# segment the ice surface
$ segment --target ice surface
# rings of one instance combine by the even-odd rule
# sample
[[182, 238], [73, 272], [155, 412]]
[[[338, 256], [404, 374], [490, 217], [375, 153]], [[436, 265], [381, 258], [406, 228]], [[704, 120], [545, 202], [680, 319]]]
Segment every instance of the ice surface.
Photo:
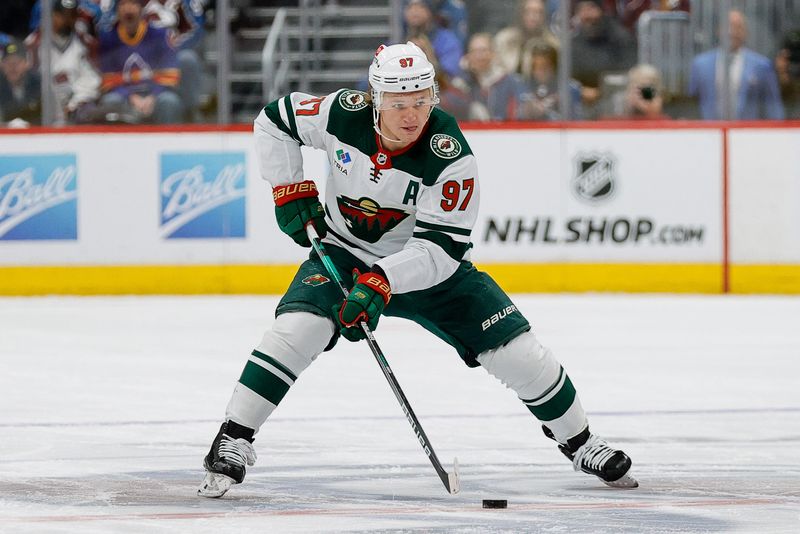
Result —
[[[384, 318], [375, 334], [438, 455], [448, 469], [457, 455], [462, 478], [461, 494], [448, 496], [422, 451], [367, 346], [342, 341], [306, 371], [255, 439], [259, 459], [242, 484], [217, 501], [194, 495], [203, 474], [201, 462], [217, 430], [232, 388], [248, 355], [272, 320], [276, 297], [3, 298], [0, 307], [0, 532], [39, 533], [408, 532], [797, 532], [800, 519], [800, 297], [539, 295], [514, 298], [543, 344], [550, 346], [569, 372], [588, 411], [593, 430], [631, 454], [641, 488], [617, 491], [574, 471], [511, 392], [480, 369], [467, 369], [450, 348], [409, 322]], [[483, 498], [508, 498], [506, 510], [482, 510]]]

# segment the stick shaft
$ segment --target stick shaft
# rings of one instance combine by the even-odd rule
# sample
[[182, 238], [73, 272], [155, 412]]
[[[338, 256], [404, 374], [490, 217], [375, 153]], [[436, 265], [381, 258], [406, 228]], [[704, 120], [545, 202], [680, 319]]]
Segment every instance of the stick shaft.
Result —
[[[365, 321], [361, 321], [360, 325], [366, 336], [366, 339], [371, 350], [401, 407], [419, 442], [430, 461], [449, 493], [456, 493], [458, 489], [458, 477], [457, 472], [451, 475], [445, 470], [438, 458], [429, 440], [392, 371], [370, 328]], [[312, 224], [308, 224], [306, 230], [313, 247], [329, 274], [339, 286], [345, 298], [348, 296], [349, 292], [330, 257], [327, 253], [315, 229]]]

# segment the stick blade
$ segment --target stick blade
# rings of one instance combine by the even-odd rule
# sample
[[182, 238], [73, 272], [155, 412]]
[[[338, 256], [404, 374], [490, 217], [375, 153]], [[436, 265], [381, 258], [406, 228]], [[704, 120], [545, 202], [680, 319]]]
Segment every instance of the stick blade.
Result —
[[454, 457], [453, 472], [448, 474], [448, 488], [449, 493], [453, 495], [457, 494], [460, 490], [460, 474], [458, 468], [458, 461], [457, 457]]

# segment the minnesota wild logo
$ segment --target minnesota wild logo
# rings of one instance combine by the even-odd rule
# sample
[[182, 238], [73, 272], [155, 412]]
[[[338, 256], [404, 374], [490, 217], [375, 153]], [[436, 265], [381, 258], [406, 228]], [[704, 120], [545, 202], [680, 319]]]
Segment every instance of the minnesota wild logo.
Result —
[[446, 134], [435, 134], [430, 141], [430, 146], [433, 152], [443, 159], [452, 159], [456, 157], [461, 153], [462, 149], [461, 145], [458, 140], [451, 136]]
[[346, 90], [339, 95], [339, 103], [344, 110], [355, 111], [365, 108], [368, 104], [364, 95], [366, 94], [358, 91]]
[[326, 283], [330, 281], [330, 279], [318, 273], [313, 275], [305, 277], [302, 281], [304, 284], [312, 286], [318, 286]]
[[337, 203], [340, 213], [345, 220], [352, 235], [369, 243], [375, 243], [386, 233], [390, 231], [407, 218], [409, 214], [399, 209], [383, 208], [375, 201], [366, 197], [356, 200], [343, 196], [337, 197]]

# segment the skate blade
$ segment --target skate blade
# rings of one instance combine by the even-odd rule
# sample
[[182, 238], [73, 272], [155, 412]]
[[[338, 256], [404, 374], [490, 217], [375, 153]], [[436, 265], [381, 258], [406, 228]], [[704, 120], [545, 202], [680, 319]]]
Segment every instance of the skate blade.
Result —
[[225, 494], [235, 482], [232, 478], [222, 474], [209, 472], [207, 471], [204, 479], [197, 491], [197, 495], [209, 498], [219, 498]]
[[639, 486], [638, 481], [634, 478], [628, 473], [627, 473], [620, 478], [616, 480], [611, 482], [603, 480], [604, 483], [609, 486], [614, 488], [629, 489], [637, 488]]

